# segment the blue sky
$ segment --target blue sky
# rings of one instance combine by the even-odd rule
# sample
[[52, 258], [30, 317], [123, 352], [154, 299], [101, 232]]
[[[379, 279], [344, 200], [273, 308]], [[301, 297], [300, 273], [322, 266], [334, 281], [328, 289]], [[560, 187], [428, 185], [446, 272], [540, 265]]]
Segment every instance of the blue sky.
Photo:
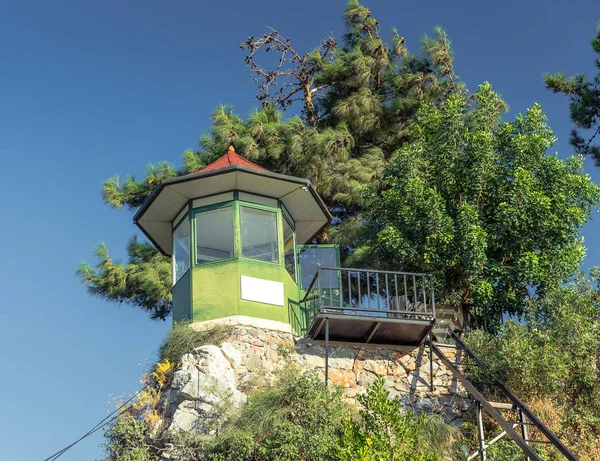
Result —
[[[3, 215], [0, 230], [0, 344], [1, 356], [0, 395], [4, 396], [0, 433], [3, 460], [42, 460], [88, 430], [112, 408], [111, 397], [134, 392], [145, 366], [152, 362], [169, 323], [149, 321], [141, 311], [91, 298], [73, 274], [81, 258], [89, 260], [97, 242], [105, 241], [114, 259], [123, 257], [126, 241], [134, 231], [131, 212], [110, 210], [100, 199], [101, 181], [115, 174], [143, 174], [146, 164], [167, 159], [179, 166], [182, 151], [195, 147], [200, 136], [209, 126], [209, 114], [220, 104], [231, 104], [240, 115], [247, 115], [257, 103], [239, 44], [245, 37], [262, 33], [268, 25], [291, 37], [299, 50], [310, 50], [331, 32], [340, 38], [345, 1], [274, 2], [261, 0], [208, 2], [192, 1], [6, 1], [0, 1], [0, 172], [0, 209]], [[572, 153], [567, 141], [570, 125], [566, 100], [543, 89], [542, 74], [547, 71], [593, 72], [590, 41], [600, 16], [600, 8], [595, 0], [573, 0], [568, 7], [547, 1], [461, 2], [396, 2], [373, 0], [366, 2], [386, 33], [395, 25], [414, 51], [419, 37], [439, 24], [446, 29], [454, 45], [457, 72], [472, 90], [482, 81], [490, 81], [511, 107], [510, 118], [536, 101], [542, 104], [559, 139], [555, 147], [562, 157]], [[60, 460], [101, 459], [101, 435], [85, 439]], [[600, 265], [599, 216], [584, 229], [588, 253], [585, 266]], [[600, 182], [600, 171], [587, 162], [587, 171]]]

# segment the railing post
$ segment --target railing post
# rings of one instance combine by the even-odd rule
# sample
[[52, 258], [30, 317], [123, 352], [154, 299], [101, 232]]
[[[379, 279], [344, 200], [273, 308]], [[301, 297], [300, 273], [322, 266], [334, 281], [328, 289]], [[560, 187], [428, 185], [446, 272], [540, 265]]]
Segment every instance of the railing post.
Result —
[[424, 299], [423, 298], [424, 306], [424, 310], [426, 314], [427, 312], [427, 305], [426, 286], [425, 277], [423, 274], [421, 277], [422, 287]]
[[436, 319], [436, 314], [435, 297], [434, 293], [433, 276], [429, 274], [430, 284], [431, 298], [432, 312], [434, 320]]
[[418, 294], [416, 282], [416, 275], [414, 275], [412, 276], [413, 280], [413, 296], [414, 294], [413, 303], [413, 310], [416, 311], [417, 300], [418, 298]]
[[337, 272], [339, 275], [338, 279], [339, 299], [339, 307], [343, 309], [343, 271], [341, 270]]
[[362, 296], [360, 284], [361, 282], [361, 272], [357, 270], [358, 292], [357, 307], [359, 310], [362, 306]]
[[332, 270], [327, 270], [327, 271], [329, 275], [328, 279], [329, 283], [329, 288], [328, 286], [329, 292], [329, 305], [326, 307], [333, 307], [333, 302], [332, 295], [333, 291], [332, 284]]
[[385, 275], [386, 293], [386, 305], [385, 309], [388, 310], [390, 309], [389, 287], [388, 276], [387, 272]]
[[322, 296], [323, 296], [322, 292], [321, 273], [321, 267], [319, 266], [317, 270], [318, 277], [317, 275], [319, 303], [319, 305], [318, 303], [319, 311], [321, 311], [323, 307], [323, 301]]
[[433, 340], [433, 336], [431, 330], [429, 332], [429, 351], [430, 373], [430, 391], [433, 392], [434, 390], [434, 385], [433, 366], [433, 346], [432, 348]]
[[380, 297], [381, 299], [380, 292], [379, 279], [379, 275], [376, 271], [375, 275], [376, 277], [376, 282], [377, 300], [377, 308], [378, 310], [381, 308], [380, 305]]
[[371, 295], [370, 288], [370, 273], [368, 270], [366, 274], [367, 276], [367, 285], [368, 303], [367, 308], [371, 309], [370, 308]]
[[348, 277], [348, 296], [349, 304], [348, 302], [349, 307], [352, 307], [351, 288], [351, 271], [349, 270], [347, 271]]
[[483, 424], [482, 405], [477, 401], [476, 408], [476, 414], [478, 430], [479, 447], [480, 457], [481, 461], [486, 461], [487, 457], [486, 449], [485, 444], [484, 431]]
[[[521, 427], [521, 435], [527, 444], [529, 439], [528, 435], [527, 420], [521, 408], [519, 408], [519, 420]], [[526, 460], [528, 461], [531, 459], [527, 456]]]

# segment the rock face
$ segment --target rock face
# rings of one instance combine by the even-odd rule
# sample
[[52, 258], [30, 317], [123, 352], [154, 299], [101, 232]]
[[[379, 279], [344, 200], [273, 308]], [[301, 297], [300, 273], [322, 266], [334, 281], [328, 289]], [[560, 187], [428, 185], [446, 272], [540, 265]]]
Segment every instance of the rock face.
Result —
[[222, 421], [226, 417], [228, 408], [239, 406], [246, 400], [246, 396], [237, 389], [236, 375], [230, 363], [225, 357], [220, 348], [214, 345], [206, 345], [198, 348], [183, 357], [181, 361], [181, 368], [174, 373], [171, 387], [165, 395], [167, 407], [171, 416], [170, 430], [174, 431], [202, 433], [214, 433]]
[[[325, 368], [325, 351], [323, 342], [294, 338], [291, 333], [247, 325], [236, 325], [227, 341], [219, 345], [201, 346], [183, 357], [181, 368], [175, 372], [170, 389], [165, 394], [165, 404], [170, 421], [170, 430], [210, 434], [214, 433], [227, 417], [228, 411], [244, 403], [248, 392], [257, 387], [272, 383], [277, 379], [278, 372], [291, 362], [297, 365], [300, 370], [316, 369], [324, 378]], [[350, 403], [355, 403], [355, 397], [363, 392], [379, 377], [383, 378], [386, 386], [393, 396], [398, 396], [407, 408], [419, 413], [438, 414], [450, 423], [460, 424], [465, 414], [472, 406], [473, 402], [462, 387], [440, 361], [434, 360], [431, 377], [428, 351], [424, 348], [388, 347], [339, 343], [331, 343], [329, 358], [329, 380], [344, 389], [345, 396]], [[430, 383], [433, 378], [434, 390], [430, 391]], [[446, 353], [452, 361], [452, 353]]]

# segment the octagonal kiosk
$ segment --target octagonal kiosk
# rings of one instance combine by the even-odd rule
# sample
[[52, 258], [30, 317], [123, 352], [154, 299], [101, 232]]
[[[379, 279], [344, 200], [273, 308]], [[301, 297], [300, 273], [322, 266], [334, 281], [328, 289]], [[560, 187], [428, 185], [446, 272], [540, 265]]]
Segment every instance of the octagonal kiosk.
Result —
[[[330, 222], [331, 214], [308, 180], [274, 173], [241, 157], [230, 147], [229, 152], [215, 162], [191, 174], [162, 181], [134, 217], [134, 222], [162, 253], [173, 257], [173, 320], [196, 322], [241, 315], [294, 324], [294, 319], [302, 316], [298, 302], [302, 292], [302, 280], [311, 280], [316, 270], [315, 261], [320, 257], [328, 265], [339, 265], [337, 247], [302, 245], [308, 242]], [[296, 260], [305, 253], [306, 266], [303, 276]]]

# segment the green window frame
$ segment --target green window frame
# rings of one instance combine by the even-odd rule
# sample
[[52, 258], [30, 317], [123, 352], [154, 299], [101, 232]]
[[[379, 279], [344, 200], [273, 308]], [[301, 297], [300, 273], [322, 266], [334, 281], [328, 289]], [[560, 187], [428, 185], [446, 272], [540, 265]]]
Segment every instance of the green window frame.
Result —
[[[266, 206], [258, 206], [245, 202], [238, 205], [240, 226], [239, 227], [240, 236], [239, 240], [240, 248], [240, 257], [262, 262], [279, 265], [281, 262], [281, 253], [282, 248], [281, 239], [282, 228], [280, 214], [278, 209]], [[268, 237], [262, 241], [261, 240], [264, 235]], [[263, 226], [257, 229], [256, 226]], [[271, 220], [270, 224], [267, 220]]]
[[[298, 272], [296, 252], [296, 234], [295, 227], [292, 220], [287, 218], [286, 214], [282, 212], [282, 221], [283, 225], [282, 229], [283, 241], [283, 251], [284, 267], [292, 279], [297, 283], [297, 276]], [[286, 225], [291, 230], [292, 234], [291, 244], [288, 243], [286, 239]]]
[[[213, 263], [232, 259], [236, 257], [236, 217], [235, 204], [230, 201], [194, 209], [192, 213], [193, 219], [192, 233], [193, 237], [193, 261], [195, 266]], [[212, 258], [199, 261], [198, 258], [199, 256], [198, 251], [199, 247], [198, 236], [198, 217], [201, 216], [229, 209], [231, 214], [231, 248], [212, 248], [209, 246], [201, 246], [206, 249], [204, 256], [206, 258]], [[230, 253], [226, 256], [224, 254], [225, 250]], [[224, 252], [220, 254], [223, 257], [219, 257], [219, 252]], [[220, 235], [223, 235], [221, 231]]]
[[[239, 200], [237, 191], [234, 191], [234, 200], [227, 201], [191, 209], [190, 215], [192, 242], [192, 266], [198, 266], [216, 263], [233, 259], [244, 259], [263, 264], [279, 265], [285, 267], [283, 248], [283, 214], [281, 208], [258, 204]], [[196, 217], [200, 214], [227, 207], [231, 207], [233, 215], [233, 231], [234, 235], [233, 246], [233, 254], [229, 257], [216, 259], [212, 261], [206, 261], [198, 262], [197, 257], [197, 240]], [[248, 256], [243, 256], [242, 245], [241, 207], [243, 207], [271, 212], [276, 215], [277, 255], [277, 261], [265, 261]]]
[[[191, 231], [189, 219], [189, 213], [186, 213], [182, 219], [174, 227], [172, 233], [173, 243], [172, 266], [173, 286], [190, 270], [192, 261], [191, 248], [192, 244]], [[183, 251], [185, 255], [179, 255], [179, 250]], [[187, 238], [187, 242], [183, 243], [180, 241], [185, 241]]]

